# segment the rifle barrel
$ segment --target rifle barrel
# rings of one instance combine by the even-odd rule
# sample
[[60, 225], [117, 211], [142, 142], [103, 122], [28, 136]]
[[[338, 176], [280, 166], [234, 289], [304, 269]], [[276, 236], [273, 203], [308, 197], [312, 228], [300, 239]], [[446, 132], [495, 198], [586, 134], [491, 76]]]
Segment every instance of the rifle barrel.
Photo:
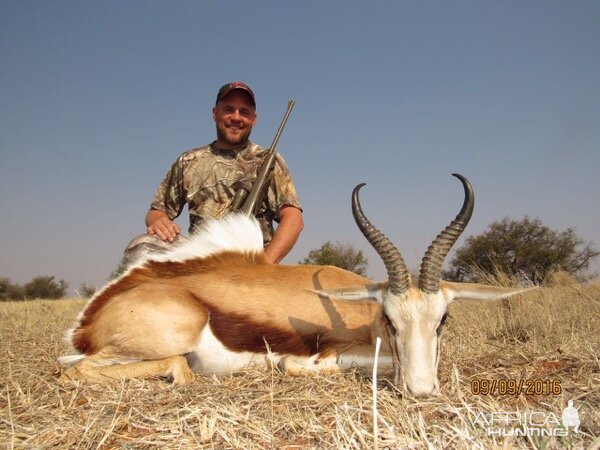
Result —
[[258, 172], [256, 181], [248, 194], [239, 210], [240, 211], [248, 215], [255, 214], [258, 204], [263, 197], [265, 190], [268, 176], [274, 165], [276, 157], [276, 147], [280, 137], [295, 104], [295, 100], [289, 100], [286, 112], [281, 122], [265, 159]]

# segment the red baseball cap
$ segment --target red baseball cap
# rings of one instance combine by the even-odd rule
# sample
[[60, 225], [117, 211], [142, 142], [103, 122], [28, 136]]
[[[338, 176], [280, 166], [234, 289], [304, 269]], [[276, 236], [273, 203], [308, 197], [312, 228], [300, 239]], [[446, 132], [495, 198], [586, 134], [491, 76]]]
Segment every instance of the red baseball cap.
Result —
[[233, 81], [235, 82], [228, 83], [224, 85], [219, 89], [216, 100], [215, 105], [220, 101], [228, 94], [233, 90], [241, 90], [247, 93], [254, 107], [256, 108], [256, 104], [254, 94], [252, 90], [244, 83], [240, 81]]

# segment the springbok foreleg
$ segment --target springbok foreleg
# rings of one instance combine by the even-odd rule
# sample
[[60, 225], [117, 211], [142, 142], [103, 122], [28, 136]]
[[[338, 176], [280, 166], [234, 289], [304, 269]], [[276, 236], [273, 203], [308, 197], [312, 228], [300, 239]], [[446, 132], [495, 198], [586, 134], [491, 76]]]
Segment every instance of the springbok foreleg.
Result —
[[308, 376], [312, 374], [317, 374], [326, 375], [339, 373], [340, 369], [336, 361], [336, 356], [334, 355], [323, 357], [317, 354], [310, 357], [304, 357], [288, 355], [282, 358], [279, 362], [278, 367], [281, 372], [289, 376]]

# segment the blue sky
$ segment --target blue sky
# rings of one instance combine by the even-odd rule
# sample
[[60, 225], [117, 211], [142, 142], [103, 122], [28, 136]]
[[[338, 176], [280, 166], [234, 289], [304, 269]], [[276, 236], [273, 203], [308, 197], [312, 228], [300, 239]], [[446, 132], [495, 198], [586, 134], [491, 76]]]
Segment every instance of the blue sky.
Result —
[[[69, 281], [74, 289], [82, 282], [100, 287], [118, 262], [128, 240], [144, 231], [144, 216], [155, 189], [173, 160], [183, 151], [211, 142], [215, 134], [210, 112], [218, 89], [225, 81], [244, 80], [256, 91], [259, 118], [252, 140], [269, 146], [290, 97], [298, 102], [278, 146], [293, 173], [305, 212], [305, 231], [285, 262], [294, 263], [327, 240], [347, 241], [365, 251], [370, 261], [369, 275], [383, 279], [386, 271], [354, 225], [350, 211], [350, 191], [359, 181], [368, 183], [361, 193], [365, 212], [401, 249], [409, 267], [416, 267], [430, 241], [457, 213], [463, 197], [459, 182], [449, 175], [456, 171], [470, 178], [476, 193], [476, 211], [465, 236], [480, 233], [495, 219], [533, 216], [557, 231], [573, 226], [581, 238], [600, 244], [598, 197], [600, 190], [600, 1], [317, 2], [15, 1], [0, 0], [0, 208], [0, 275], [24, 283], [34, 276], [51, 274]], [[187, 229], [186, 214], [178, 221]]]

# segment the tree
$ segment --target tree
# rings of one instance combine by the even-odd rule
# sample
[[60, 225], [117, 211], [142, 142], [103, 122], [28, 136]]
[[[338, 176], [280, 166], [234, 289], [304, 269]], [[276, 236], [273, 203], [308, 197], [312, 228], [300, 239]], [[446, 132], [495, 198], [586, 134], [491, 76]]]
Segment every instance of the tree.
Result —
[[121, 259], [117, 266], [111, 273], [108, 278], [108, 281], [111, 281], [121, 276], [127, 269], [128, 268], [124, 258], [122, 259]]
[[0, 277], [0, 301], [17, 300], [24, 300], [24, 290], [22, 285], [12, 283], [9, 278], [5, 277]]
[[0, 299], [3, 300], [8, 299], [8, 292], [10, 288], [11, 284], [10, 280], [6, 277], [0, 277]]
[[64, 297], [69, 284], [64, 280], [55, 280], [55, 276], [39, 276], [34, 278], [23, 287], [24, 289], [25, 297], [33, 299], [37, 298], [52, 299], [56, 299]]
[[368, 259], [363, 255], [362, 251], [357, 250], [348, 243], [334, 242], [327, 241], [318, 249], [311, 250], [306, 258], [298, 262], [302, 264], [331, 265], [348, 270], [360, 275], [366, 276], [366, 272], [368, 265]]
[[88, 285], [84, 283], [80, 285], [80, 286], [76, 291], [79, 296], [83, 298], [90, 298], [95, 294], [96, 290], [96, 288]]
[[481, 281], [481, 274], [494, 274], [501, 272], [511, 276], [526, 277], [535, 284], [539, 284], [545, 280], [551, 272], [562, 270], [581, 280], [585, 279], [590, 264], [600, 253], [592, 247], [592, 243], [587, 243], [578, 237], [572, 228], [562, 231], [555, 231], [543, 225], [540, 219], [532, 219], [527, 216], [518, 221], [507, 218], [492, 223], [484, 233], [469, 237], [463, 247], [459, 248], [450, 264], [449, 278], [456, 281]]

